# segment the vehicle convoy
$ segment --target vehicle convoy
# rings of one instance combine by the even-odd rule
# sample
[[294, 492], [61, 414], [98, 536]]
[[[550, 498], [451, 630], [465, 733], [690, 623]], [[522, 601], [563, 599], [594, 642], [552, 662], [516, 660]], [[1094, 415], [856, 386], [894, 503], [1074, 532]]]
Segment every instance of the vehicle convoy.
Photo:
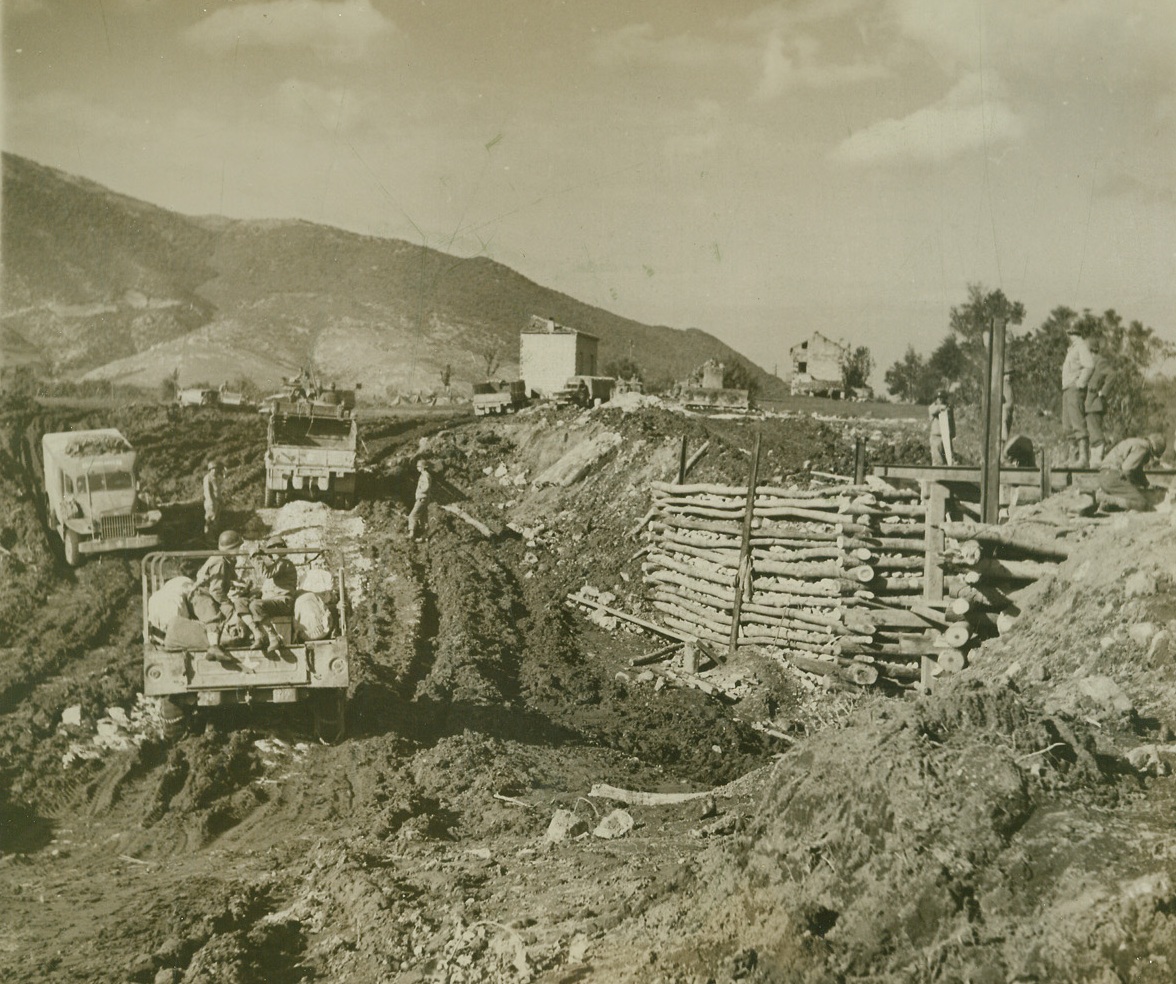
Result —
[[267, 434], [265, 503], [267, 507], [282, 506], [289, 498], [300, 497], [324, 500], [340, 508], [350, 508], [355, 503], [357, 426], [354, 414], [354, 392], [327, 390], [310, 397], [297, 398], [293, 395], [268, 401], [269, 421]]
[[40, 454], [35, 453], [36, 438], [31, 433], [25, 443], [26, 461], [39, 485], [44, 522], [62, 541], [65, 560], [71, 566], [78, 566], [86, 555], [158, 546], [161, 538], [157, 531], [161, 518], [160, 510], [145, 508], [138, 485], [135, 450], [119, 430], [110, 428], [44, 434], [39, 441]]
[[193, 595], [203, 589], [194, 581], [203, 562], [214, 556], [232, 556], [238, 569], [249, 560], [232, 552], [204, 551], [152, 552], [143, 559], [144, 695], [161, 699], [165, 734], [170, 738], [181, 734], [195, 709], [258, 703], [308, 703], [316, 736], [329, 743], [341, 740], [345, 727], [346, 694], [349, 681], [346, 585], [341, 564], [326, 549], [267, 549], [269, 557], [287, 557], [297, 570], [299, 587], [293, 602], [293, 615], [274, 616], [271, 620], [281, 644], [264, 650], [255, 646], [240, 616], [232, 614], [214, 629], [220, 651], [213, 650], [207, 625], [194, 618]]
[[475, 415], [513, 413], [518, 409], [527, 405], [526, 386], [524, 380], [504, 381], [474, 384], [472, 400]]

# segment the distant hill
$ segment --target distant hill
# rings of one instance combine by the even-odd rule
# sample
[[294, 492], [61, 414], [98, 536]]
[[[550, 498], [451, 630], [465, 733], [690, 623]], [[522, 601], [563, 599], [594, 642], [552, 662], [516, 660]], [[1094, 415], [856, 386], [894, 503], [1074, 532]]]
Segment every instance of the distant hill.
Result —
[[496, 378], [517, 373], [519, 332], [535, 313], [601, 337], [600, 365], [630, 355], [652, 379], [680, 379], [709, 358], [746, 364], [767, 395], [782, 392], [782, 383], [706, 332], [640, 324], [541, 286], [487, 257], [460, 258], [401, 240], [369, 237], [303, 221], [245, 221], [180, 215], [11, 154], [3, 154], [1, 356], [42, 361], [62, 376], [106, 379], [152, 387], [178, 367], [181, 384], [248, 378], [267, 389], [308, 362], [342, 385], [361, 383], [371, 393], [439, 390], [442, 367], [449, 363], [458, 389], [485, 377], [487, 361], [497, 361]]

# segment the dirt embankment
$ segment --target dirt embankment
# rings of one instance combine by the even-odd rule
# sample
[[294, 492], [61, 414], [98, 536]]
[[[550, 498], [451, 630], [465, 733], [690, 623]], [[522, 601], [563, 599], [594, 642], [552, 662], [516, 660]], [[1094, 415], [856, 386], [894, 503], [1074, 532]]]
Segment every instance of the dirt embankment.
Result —
[[[1058, 578], [1024, 600], [1017, 629], [980, 650], [968, 673], [930, 697], [907, 701], [808, 692], [767, 658], [739, 654], [748, 697], [734, 706], [658, 683], [627, 663], [660, 641], [590, 623], [563, 599], [585, 584], [614, 593], [617, 607], [640, 610], [640, 542], [629, 534], [648, 508], [647, 483], [674, 474], [683, 433], [691, 451], [711, 441], [692, 478], [743, 482], [755, 425], [653, 412], [530, 413], [503, 420], [385, 418], [365, 428], [364, 500], [350, 515], [290, 506], [288, 517], [261, 509], [262, 422], [216, 414], [176, 430], [156, 408], [127, 408], [110, 417], [143, 451], [145, 473], [169, 502], [195, 499], [206, 458], [226, 461], [235, 522], [258, 533], [272, 525], [326, 523], [360, 580], [351, 616], [353, 679], [349, 740], [332, 748], [309, 742], [306, 723], [288, 709], [214, 711], [170, 747], [139, 709], [139, 607], [135, 559], [106, 558], [70, 573], [40, 537], [9, 430], [0, 462], [0, 509], [21, 553], [0, 597], [0, 615], [15, 627], [0, 681], [0, 831], [0, 975], [15, 981], [731, 981], [1165, 980], [1175, 960], [1171, 777], [1139, 772], [1139, 747], [1167, 742], [1174, 712], [1172, 531], [1163, 518], [1134, 517], [1077, 541]], [[772, 481], [848, 467], [857, 424], [792, 419], [764, 421], [764, 459]], [[409, 543], [403, 527], [422, 439], [440, 478], [428, 541]], [[596, 782], [645, 791], [716, 789], [709, 798], [667, 805], [624, 804], [586, 795]], [[617, 840], [591, 834], [620, 805], [636, 825]], [[558, 809], [575, 817], [571, 839], [544, 836]], [[792, 740], [768, 739], [749, 724], [770, 717]], [[180, 508], [175, 535], [198, 538]], [[484, 536], [446, 504], [491, 529]]]

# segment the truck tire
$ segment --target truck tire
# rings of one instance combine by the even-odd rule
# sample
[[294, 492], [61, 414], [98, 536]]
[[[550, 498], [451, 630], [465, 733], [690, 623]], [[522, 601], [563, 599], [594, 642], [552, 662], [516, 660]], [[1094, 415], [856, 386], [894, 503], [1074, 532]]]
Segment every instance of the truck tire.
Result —
[[168, 698], [160, 698], [160, 719], [163, 736], [166, 741], [175, 741], [183, 735], [187, 728], [188, 723], [186, 710], [183, 706]]
[[315, 738], [326, 744], [331, 745], [337, 744], [344, 739], [346, 728], [346, 689], [330, 689], [312, 693], [309, 701]]
[[283, 489], [274, 490], [274, 506], [280, 508], [286, 503], [286, 491]]
[[80, 538], [76, 531], [66, 528], [62, 536], [64, 552], [64, 557], [68, 566], [77, 568], [82, 562], [82, 556], [80, 548]]

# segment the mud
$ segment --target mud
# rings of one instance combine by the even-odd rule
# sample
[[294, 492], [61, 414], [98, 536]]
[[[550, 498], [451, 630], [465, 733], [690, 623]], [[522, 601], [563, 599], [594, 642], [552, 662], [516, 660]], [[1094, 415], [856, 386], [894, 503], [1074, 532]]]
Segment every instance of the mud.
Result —
[[[141, 617], [136, 557], [109, 557], [69, 571], [39, 525], [20, 457], [19, 436], [46, 412], [17, 407], [0, 418], [1, 625], [5, 630], [0, 689], [0, 977], [15, 981], [838, 981], [1169, 980], [1176, 956], [1176, 852], [1169, 837], [1176, 779], [1131, 765], [1132, 750], [1169, 741], [1176, 716], [1176, 572], [1168, 517], [1132, 517], [1074, 537], [1057, 578], [1022, 595], [1018, 627], [981, 649], [966, 672], [930, 696], [910, 700], [824, 692], [752, 649], [721, 669], [746, 695], [735, 704], [657, 683], [629, 663], [665, 640], [590, 621], [564, 599], [584, 585], [613, 594], [616, 607], [642, 612], [637, 523], [648, 507], [647, 483], [675, 475], [682, 436], [691, 451], [710, 441], [692, 479], [742, 482], [755, 432], [752, 422], [684, 417], [660, 410], [531, 412], [493, 421], [419, 412], [367, 421], [362, 503], [348, 514], [305, 503], [261, 510], [264, 420], [213, 412], [170, 423], [160, 407], [53, 410], [53, 422], [118, 425], [143, 452], [143, 471], [168, 509], [173, 546], [199, 542], [199, 477], [209, 456], [225, 461], [233, 522], [256, 535], [271, 529], [324, 538], [347, 557], [353, 670], [348, 740], [332, 748], [315, 742], [302, 707], [201, 711], [187, 734], [169, 745], [141, 703]], [[767, 419], [763, 455], [773, 481], [850, 468], [854, 441], [875, 423]], [[425, 543], [404, 534], [418, 453], [435, 461], [438, 493]], [[600, 782], [638, 791], [711, 790], [705, 799], [652, 807], [588, 796]], [[571, 467], [577, 453], [596, 439], [611, 449], [568, 484], [534, 484]], [[545, 836], [557, 809], [576, 814], [588, 832], [559, 842]], [[591, 833], [610, 810], [624, 808], [636, 825], [615, 841]], [[886, 424], [885, 452], [902, 457], [922, 433]], [[454, 505], [490, 529], [487, 537], [441, 505]], [[751, 728], [766, 720], [785, 740]]]

